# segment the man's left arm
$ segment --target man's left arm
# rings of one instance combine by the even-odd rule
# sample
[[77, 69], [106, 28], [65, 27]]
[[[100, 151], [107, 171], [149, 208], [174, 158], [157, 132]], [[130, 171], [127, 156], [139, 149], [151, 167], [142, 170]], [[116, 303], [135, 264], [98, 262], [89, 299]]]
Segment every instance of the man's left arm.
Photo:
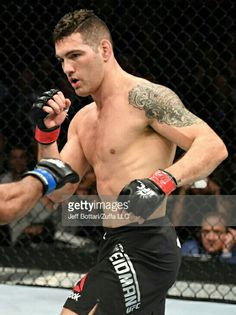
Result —
[[119, 195], [118, 200], [123, 202], [129, 199], [130, 205], [127, 211], [146, 219], [158, 208], [163, 201], [165, 197], [175, 190], [177, 186], [182, 186], [187, 184], [191, 184], [195, 181], [206, 177], [227, 157], [228, 153], [225, 145], [221, 139], [205, 122], [189, 111], [185, 107], [177, 95], [170, 89], [160, 85], [148, 83], [148, 84], [136, 86], [129, 94], [129, 103], [138, 109], [143, 110], [145, 115], [149, 122], [150, 127], [163, 137], [186, 151], [183, 157], [173, 164], [164, 169], [153, 170], [153, 173], [147, 178], [134, 180], [123, 188]]
[[150, 114], [151, 111], [146, 110], [147, 117], [151, 119], [150, 126], [157, 132], [186, 151], [182, 158], [167, 168], [165, 170], [175, 178], [178, 186], [190, 184], [199, 179], [204, 178], [211, 174], [215, 169], [228, 155], [226, 147], [222, 140], [207, 123], [186, 109], [179, 97], [171, 90], [162, 86], [157, 86], [156, 89], [159, 89], [159, 98], [153, 101], [153, 105], [157, 109]]

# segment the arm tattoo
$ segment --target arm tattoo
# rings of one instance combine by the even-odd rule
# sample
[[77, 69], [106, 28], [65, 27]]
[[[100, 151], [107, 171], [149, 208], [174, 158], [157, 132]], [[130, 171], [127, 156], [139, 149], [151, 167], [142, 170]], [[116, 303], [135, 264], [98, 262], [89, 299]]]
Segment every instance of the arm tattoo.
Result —
[[163, 123], [174, 126], [179, 127], [192, 126], [190, 125], [196, 124], [203, 123], [203, 121], [192, 113], [187, 110], [177, 95], [171, 90], [163, 86], [150, 83], [151, 84], [138, 85], [129, 91], [128, 100], [129, 104], [141, 110], [144, 110], [146, 117], [152, 119], [156, 119], [159, 123]]

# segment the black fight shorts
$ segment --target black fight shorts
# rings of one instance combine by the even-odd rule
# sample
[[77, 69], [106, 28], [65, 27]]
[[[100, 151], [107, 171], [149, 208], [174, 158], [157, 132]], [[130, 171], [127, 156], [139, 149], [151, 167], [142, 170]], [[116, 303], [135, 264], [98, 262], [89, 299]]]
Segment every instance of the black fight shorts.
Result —
[[111, 229], [105, 227], [105, 233], [102, 241], [100, 247], [97, 264], [77, 283], [66, 302], [64, 307], [80, 315], [87, 315], [92, 308], [97, 304], [96, 315], [163, 315], [165, 311], [165, 300], [168, 289], [174, 284], [180, 264], [180, 244], [177, 238], [175, 230], [166, 216], [153, 220], [147, 221], [144, 226], [135, 226], [132, 224], [122, 227]]

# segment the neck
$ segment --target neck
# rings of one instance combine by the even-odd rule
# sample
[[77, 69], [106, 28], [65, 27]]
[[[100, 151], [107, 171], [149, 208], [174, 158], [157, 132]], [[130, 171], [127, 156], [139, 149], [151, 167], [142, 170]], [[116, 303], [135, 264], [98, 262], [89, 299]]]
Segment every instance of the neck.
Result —
[[96, 102], [97, 106], [102, 106], [106, 100], [112, 97], [116, 94], [119, 94], [123, 78], [128, 75], [120, 66], [115, 59], [112, 64], [109, 64], [105, 71], [103, 80], [99, 88], [93, 93], [91, 95], [94, 101]]

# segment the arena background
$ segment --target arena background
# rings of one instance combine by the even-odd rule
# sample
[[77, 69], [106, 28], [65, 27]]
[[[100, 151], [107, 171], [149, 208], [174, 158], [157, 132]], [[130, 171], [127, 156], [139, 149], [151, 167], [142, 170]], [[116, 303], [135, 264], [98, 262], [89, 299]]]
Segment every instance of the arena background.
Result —
[[[68, 85], [54, 54], [52, 39], [52, 29], [62, 15], [71, 10], [82, 8], [92, 9], [105, 20], [112, 31], [116, 55], [121, 65], [127, 70], [136, 75], [142, 76], [171, 88], [180, 96], [187, 108], [208, 122], [224, 140], [229, 150], [229, 157], [214, 173], [214, 177], [219, 184], [223, 195], [234, 195], [236, 190], [235, 176], [235, 145], [236, 61], [235, 56], [236, 40], [235, 19], [236, 13], [234, 0], [224, 1], [200, 1], [196, 0], [158, 1], [151, 0], [135, 1], [108, 0], [88, 1], [74, 1], [38, 0], [32, 1], [2, 0], [0, 6], [0, 27], [1, 37], [0, 99], [1, 105], [0, 132], [5, 140], [1, 155], [17, 145], [23, 146], [30, 155], [29, 167], [34, 166], [36, 147], [33, 138], [33, 129], [29, 116], [29, 111], [35, 98], [46, 90], [56, 87], [62, 90], [73, 102], [68, 121], [63, 125], [59, 143], [60, 147], [64, 144], [69, 121], [78, 110], [90, 101], [89, 98], [81, 99], [75, 96]], [[96, 258], [97, 243], [102, 233], [100, 227], [81, 228], [76, 234], [73, 228], [62, 229], [60, 215], [51, 212], [55, 227], [56, 221], [56, 238], [48, 242], [37, 241], [23, 246], [17, 246], [4, 240], [5, 235], [2, 231], [0, 251], [0, 282], [6, 284], [21, 284], [70, 288], [81, 273], [85, 273], [94, 263]], [[213, 300], [236, 303], [236, 280], [235, 265], [221, 264], [213, 261], [185, 258], [182, 264], [177, 283], [169, 292], [169, 296]]]

